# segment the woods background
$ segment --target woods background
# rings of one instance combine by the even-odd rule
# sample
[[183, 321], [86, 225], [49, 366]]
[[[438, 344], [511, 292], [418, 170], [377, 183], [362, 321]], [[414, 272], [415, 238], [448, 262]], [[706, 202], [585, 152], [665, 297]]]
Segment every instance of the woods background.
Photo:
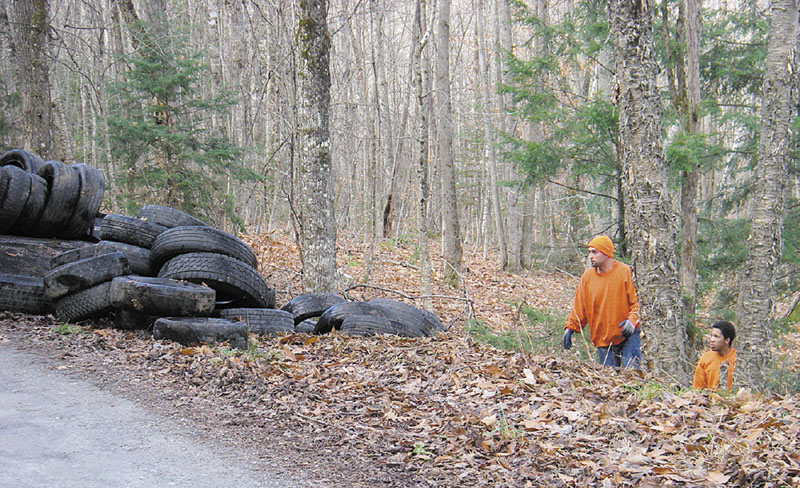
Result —
[[286, 2], [259, 0], [3, 0], [0, 12], [0, 89], [2, 146], [24, 148], [50, 159], [85, 162], [103, 170], [107, 181], [105, 211], [129, 213], [150, 202], [176, 206], [227, 229], [254, 234], [283, 230], [293, 232], [301, 246], [305, 268], [315, 268], [313, 288], [335, 288], [332, 260], [315, 258], [334, 255], [336, 234], [376, 243], [381, 239], [416, 242], [421, 265], [421, 294], [429, 293], [428, 240], [438, 240], [449, 264], [440, 273], [456, 288], [460, 285], [462, 245], [477, 252], [500, 248], [498, 268], [515, 272], [535, 268], [580, 273], [585, 262], [582, 247], [594, 234], [606, 233], [616, 241], [621, 259], [633, 265], [643, 304], [651, 365], [685, 382], [700, 343], [699, 325], [724, 317], [737, 321], [743, 384], [766, 386], [771, 344], [790, 319], [775, 316], [775, 300], [797, 302], [800, 185], [797, 161], [797, 2], [706, 2], [665, 0], [652, 5], [631, 2], [460, 0]]

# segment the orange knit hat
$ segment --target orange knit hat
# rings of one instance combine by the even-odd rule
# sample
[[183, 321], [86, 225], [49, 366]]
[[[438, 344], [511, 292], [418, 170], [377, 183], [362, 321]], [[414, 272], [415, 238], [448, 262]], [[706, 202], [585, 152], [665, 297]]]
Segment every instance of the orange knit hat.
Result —
[[592, 239], [587, 245], [587, 247], [592, 247], [609, 257], [613, 257], [614, 251], [614, 245], [610, 238], [604, 235], [602, 235]]

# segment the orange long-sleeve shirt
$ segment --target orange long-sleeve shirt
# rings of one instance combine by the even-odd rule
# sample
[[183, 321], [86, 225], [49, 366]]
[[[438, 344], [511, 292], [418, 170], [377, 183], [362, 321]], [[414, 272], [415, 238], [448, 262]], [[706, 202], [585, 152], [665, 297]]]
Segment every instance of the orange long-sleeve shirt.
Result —
[[565, 328], [578, 332], [586, 325], [590, 325], [590, 338], [595, 347], [605, 347], [621, 343], [624, 339], [618, 326], [623, 320], [628, 319], [638, 328], [640, 327], [639, 306], [630, 266], [615, 260], [612, 269], [600, 275], [595, 268], [587, 269], [582, 275], [574, 300], [573, 307], [565, 323]]
[[720, 370], [722, 363], [728, 361], [727, 373], [726, 390], [730, 391], [732, 385], [733, 373], [736, 357], [736, 350], [731, 348], [727, 354], [723, 356], [715, 351], [708, 351], [703, 354], [698, 361], [694, 372], [692, 388], [697, 389], [711, 389], [715, 390], [719, 387], [720, 381]]

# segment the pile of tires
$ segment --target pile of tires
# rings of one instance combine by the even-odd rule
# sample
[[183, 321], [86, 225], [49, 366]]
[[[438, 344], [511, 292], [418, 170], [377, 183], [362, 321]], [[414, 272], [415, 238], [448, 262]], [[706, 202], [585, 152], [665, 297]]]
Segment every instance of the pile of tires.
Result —
[[0, 155], [0, 234], [6, 234], [37, 237], [55, 237], [65, 239], [83, 239], [89, 237], [103, 198], [105, 181], [101, 171], [82, 163], [68, 165], [58, 161], [44, 161], [41, 157], [21, 149], [13, 149]]
[[396, 335], [404, 337], [433, 337], [447, 330], [433, 313], [406, 303], [384, 298], [377, 298], [367, 301], [346, 301], [340, 296], [330, 293], [307, 293], [293, 298], [281, 308], [293, 315], [296, 330], [316, 334], [325, 334], [338, 329], [345, 335], [366, 336], [385, 334]]

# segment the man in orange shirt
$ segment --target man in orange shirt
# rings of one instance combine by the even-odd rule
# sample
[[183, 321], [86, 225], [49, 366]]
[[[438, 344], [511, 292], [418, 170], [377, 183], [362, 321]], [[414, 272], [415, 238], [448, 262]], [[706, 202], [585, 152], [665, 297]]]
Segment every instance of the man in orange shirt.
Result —
[[629, 266], [614, 259], [614, 244], [608, 236], [597, 236], [588, 243], [589, 256], [592, 267], [583, 272], [575, 297], [573, 307], [566, 320], [563, 347], [570, 350], [572, 344], [571, 337], [574, 332], [580, 332], [584, 326], [590, 325], [590, 339], [597, 349], [598, 359], [601, 364], [608, 366], [640, 369], [641, 363], [639, 305], [633, 281], [632, 273]]
[[732, 323], [728, 321], [717, 321], [712, 326], [709, 343], [711, 350], [704, 353], [698, 361], [694, 372], [692, 388], [697, 389], [710, 389], [715, 390], [719, 387], [721, 378], [726, 378], [726, 390], [730, 392], [732, 384], [734, 367], [736, 359], [736, 350], [731, 347], [735, 336], [735, 329]]

